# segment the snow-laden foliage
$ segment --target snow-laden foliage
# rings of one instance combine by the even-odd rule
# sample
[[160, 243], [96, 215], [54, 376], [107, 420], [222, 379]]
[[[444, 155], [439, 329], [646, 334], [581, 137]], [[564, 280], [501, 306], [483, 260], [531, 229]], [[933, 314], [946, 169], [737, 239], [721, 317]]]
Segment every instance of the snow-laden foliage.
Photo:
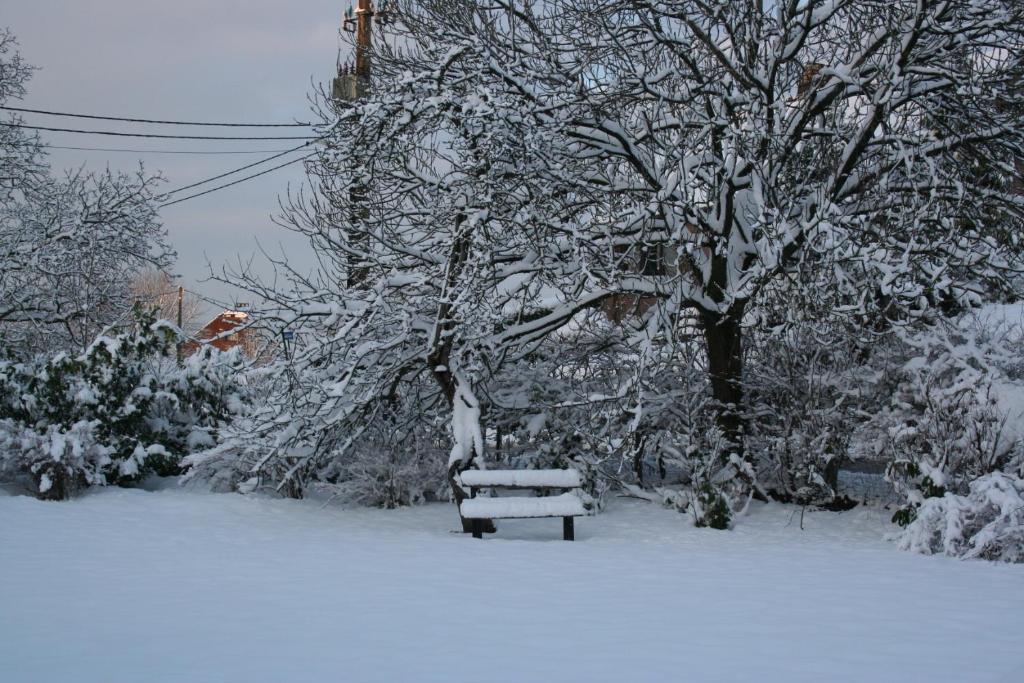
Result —
[[450, 492], [444, 475], [449, 446], [444, 438], [444, 427], [435, 415], [433, 424], [424, 420], [415, 405], [407, 404], [389, 411], [386, 415], [370, 423], [349, 455], [334, 462], [336, 473], [333, 478], [338, 482], [331, 486], [332, 493], [345, 500], [361, 504], [388, 508], [448, 499]]
[[38, 498], [61, 500], [71, 497], [77, 488], [83, 485], [102, 485], [107, 483], [107, 474], [113, 464], [111, 449], [98, 440], [96, 421], [78, 421], [69, 426], [52, 424], [41, 428], [31, 427], [17, 420], [0, 419], [0, 479], [15, 479], [26, 473], [32, 478]]
[[1012, 465], [1019, 446], [1021, 414], [1024, 406], [1001, 403], [1002, 394], [1022, 388], [1018, 369], [1021, 358], [1020, 325], [1007, 328], [969, 313], [914, 333], [905, 331], [886, 348], [877, 346], [873, 357], [861, 367], [869, 381], [861, 383], [862, 396], [852, 416], [858, 425], [851, 439], [850, 458], [881, 461], [887, 464], [887, 476], [904, 502], [893, 518], [903, 526], [911, 522], [926, 499], [943, 496], [947, 492], [966, 495], [970, 482], [993, 472], [1012, 473]]
[[205, 480], [214, 490], [247, 492], [266, 490], [301, 499], [310, 488], [329, 494], [342, 502], [393, 508], [398, 506], [447, 499], [448, 493], [444, 472], [449, 446], [444, 438], [443, 417], [428, 410], [415, 394], [368, 404], [367, 410], [340, 424], [339, 434], [344, 440], [316, 443], [325, 436], [306, 427], [308, 417], [301, 412], [282, 412], [278, 402], [289, 393], [290, 367], [281, 364], [250, 370], [245, 377], [251, 395], [272, 398], [244, 405], [242, 412], [217, 432], [218, 443], [186, 457], [181, 464], [187, 468], [185, 480]]
[[366, 434], [381, 433], [416, 406], [428, 431], [448, 423], [448, 480], [459, 501], [458, 471], [500, 460], [526, 466], [581, 463], [607, 482], [644, 486], [708, 524], [729, 524], [715, 509], [740, 509], [753, 494], [820, 503], [835, 496], [835, 466], [851, 453], [853, 436], [890, 385], [889, 346], [902, 353], [909, 335], [986, 300], [1014, 296], [1014, 278], [1021, 268], [1021, 156], [1024, 128], [1019, 112], [1024, 6], [1007, 0], [942, 2], [824, 0], [795, 3], [708, 3], [691, 0], [555, 0], [544, 3], [399, 0], [395, 21], [375, 52], [373, 89], [356, 103], [321, 100], [323, 143], [308, 166], [312, 186], [289, 201], [282, 223], [310, 239], [321, 266], [311, 274], [280, 261], [280, 277], [268, 285], [242, 273], [238, 281], [267, 303], [262, 318], [295, 335], [294, 349], [263, 404], [219, 451], [194, 464], [211, 476], [299, 495], [307, 485], [340, 484]]
[[757, 470], [758, 481], [777, 498], [805, 504], [832, 504], [836, 502], [838, 468], [849, 458], [852, 435], [860, 419], [858, 412], [877, 399], [879, 374], [871, 366], [871, 359], [881, 360], [891, 344], [883, 334], [869, 340], [861, 327], [848, 318], [834, 315], [828, 307], [829, 302], [791, 287], [780, 296], [756, 308], [757, 324], [751, 325], [747, 340], [745, 388], [748, 396], [748, 453]]
[[0, 475], [7, 480], [30, 474], [30, 484], [41, 497], [64, 499], [85, 485], [130, 484], [150, 472], [164, 475], [177, 473], [179, 459], [192, 449], [215, 445], [219, 429], [241, 407], [246, 389], [238, 382], [243, 365], [236, 353], [222, 354], [211, 348], [204, 348], [179, 368], [174, 363], [174, 347], [181, 337], [169, 323], [155, 322], [151, 316], [140, 315], [136, 325], [119, 335], [98, 337], [85, 352], [75, 357], [65, 354], [23, 362], [0, 361], [0, 412], [7, 448], [0, 448]]
[[1024, 563], [1024, 479], [1012, 477], [999, 472], [993, 472], [970, 482], [968, 494], [962, 495], [949, 492], [941, 496], [928, 498], [917, 511], [916, 518], [895, 538], [901, 549], [928, 554], [941, 553], [960, 557]]
[[[41, 142], [16, 125], [24, 122], [16, 115], [8, 115], [0, 129], [0, 352], [26, 359], [36, 352], [79, 352], [108, 325], [129, 319], [132, 304], [131, 283], [137, 273], [148, 267], [163, 269], [174, 259], [157, 216], [155, 188], [160, 178], [144, 173], [89, 172], [81, 169], [56, 177], [48, 167]], [[0, 28], [0, 105], [22, 98], [32, 70], [20, 59], [12, 34]]]

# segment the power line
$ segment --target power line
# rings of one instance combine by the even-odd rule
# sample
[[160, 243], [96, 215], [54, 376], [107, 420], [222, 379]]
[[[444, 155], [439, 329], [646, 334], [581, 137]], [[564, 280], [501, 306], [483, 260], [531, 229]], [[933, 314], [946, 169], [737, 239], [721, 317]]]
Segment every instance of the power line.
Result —
[[161, 204], [159, 208], [163, 208], [209, 194], [247, 181], [253, 179], [298, 162], [311, 158], [315, 154], [310, 154], [305, 156], [294, 159], [274, 167], [240, 179], [202, 192], [169, 202]]
[[110, 148], [96, 148], [76, 147], [49, 145], [42, 145], [46, 148], [50, 149], [79, 151], [144, 154], [169, 154], [192, 155], [229, 155], [252, 154], [269, 154], [283, 151], [285, 150], [224, 150], [214, 151], [192, 150], [148, 150], [132, 149]]
[[272, 137], [250, 136], [201, 136], [133, 133], [56, 128], [44, 127], [4, 122], [0, 122], [0, 126], [51, 132], [60, 132], [124, 137], [170, 139], [203, 140], [260, 140], [264, 141], [277, 140], [310, 140], [317, 139], [313, 136], [284, 136]]
[[29, 113], [62, 117], [98, 120], [167, 125], [190, 126], [241, 127], [311, 127], [316, 124], [304, 123], [288, 123], [276, 124], [254, 123], [204, 122], [181, 121], [146, 119], [70, 113], [4, 106], [0, 106], [0, 110], [4, 110], [23, 113]]
[[307, 142], [303, 144], [288, 150], [283, 151], [272, 156], [252, 163], [216, 176], [211, 177], [166, 193], [165, 197], [215, 181], [276, 159], [309, 146], [312, 142]]

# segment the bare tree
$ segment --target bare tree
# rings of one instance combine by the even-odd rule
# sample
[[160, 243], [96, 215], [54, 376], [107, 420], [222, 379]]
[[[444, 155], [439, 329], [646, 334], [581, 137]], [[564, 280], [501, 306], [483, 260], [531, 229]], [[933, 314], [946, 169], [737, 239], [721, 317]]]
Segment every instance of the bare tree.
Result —
[[[131, 283], [131, 297], [145, 307], [155, 308], [158, 318], [177, 323], [179, 315], [179, 286], [175, 278], [166, 272], [152, 268], [148, 268], [137, 273]], [[203, 302], [191, 292], [183, 290], [181, 294], [180, 310], [182, 329], [187, 334], [195, 332], [200, 322], [203, 311]]]
[[[167, 268], [174, 259], [157, 216], [155, 190], [160, 178], [140, 170], [134, 174], [76, 171], [54, 178], [46, 165], [38, 139], [26, 136], [14, 117], [12, 126], [0, 127], [0, 336], [10, 352], [25, 354], [48, 349], [75, 349], [89, 343], [100, 330], [124, 317], [131, 309], [130, 283], [137, 272], [146, 267]], [[13, 39], [8, 32], [0, 32], [0, 102], [23, 95], [30, 72], [15, 51]]]
[[[12, 200], [18, 192], [35, 185], [44, 176], [43, 151], [38, 138], [28, 135], [25, 130], [14, 126], [0, 126], [0, 201], [5, 203]], [[32, 68], [25, 63], [17, 51], [17, 42], [9, 30], [0, 28], [0, 104], [12, 99], [20, 99], [26, 94], [25, 85], [31, 76]], [[5, 122], [15, 124], [22, 122], [18, 116], [10, 115]]]

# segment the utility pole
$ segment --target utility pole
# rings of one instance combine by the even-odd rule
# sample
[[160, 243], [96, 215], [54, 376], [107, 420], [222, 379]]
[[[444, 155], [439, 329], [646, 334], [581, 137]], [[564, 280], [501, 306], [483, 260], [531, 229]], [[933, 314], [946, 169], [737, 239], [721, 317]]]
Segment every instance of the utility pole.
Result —
[[339, 65], [338, 75], [333, 84], [333, 97], [337, 100], [355, 101], [365, 96], [369, 91], [371, 75], [372, 27], [375, 21], [385, 25], [390, 19], [390, 12], [387, 0], [381, 0], [379, 7], [375, 7], [371, 0], [357, 0], [357, 5], [354, 11], [351, 7], [345, 12], [342, 28], [349, 32], [355, 33], [355, 55], [354, 64]]
[[371, 74], [371, 57], [370, 52], [372, 45], [372, 21], [373, 13], [370, 0], [358, 0], [356, 15], [357, 22], [355, 68], [357, 83], [357, 97], [362, 97], [367, 93]]
[[[372, 27], [374, 22], [385, 24], [391, 19], [387, 0], [380, 0], [380, 6], [376, 8], [371, 0], [357, 0], [355, 11], [351, 7], [345, 12], [342, 29], [355, 33], [355, 53], [354, 64], [339, 65], [338, 75], [333, 84], [332, 97], [338, 101], [357, 101], [369, 94], [372, 72], [371, 54], [372, 50]], [[361, 183], [355, 183], [349, 191], [350, 207], [350, 219], [353, 225], [358, 225], [370, 216], [367, 204], [368, 189]], [[357, 287], [366, 280], [369, 268], [356, 257], [350, 257], [356, 262], [350, 263], [347, 281], [348, 287]], [[366, 237], [357, 231], [352, 234], [351, 243], [355, 252], [367, 246]]]
[[182, 365], [183, 358], [182, 349], [182, 342], [181, 340], [184, 334], [183, 329], [183, 286], [179, 285], [177, 292], [177, 325], [179, 329], [179, 340], [177, 346], [177, 362], [179, 366]]

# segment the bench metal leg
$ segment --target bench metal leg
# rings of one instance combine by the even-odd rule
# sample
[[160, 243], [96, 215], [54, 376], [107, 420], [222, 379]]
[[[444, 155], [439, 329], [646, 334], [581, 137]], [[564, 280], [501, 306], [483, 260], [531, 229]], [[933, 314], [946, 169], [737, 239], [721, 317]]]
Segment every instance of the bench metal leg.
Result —
[[482, 539], [483, 535], [483, 519], [472, 519], [472, 533], [473, 537], [478, 539]]
[[567, 541], [574, 541], [574, 517], [568, 516], [563, 518], [563, 538]]

